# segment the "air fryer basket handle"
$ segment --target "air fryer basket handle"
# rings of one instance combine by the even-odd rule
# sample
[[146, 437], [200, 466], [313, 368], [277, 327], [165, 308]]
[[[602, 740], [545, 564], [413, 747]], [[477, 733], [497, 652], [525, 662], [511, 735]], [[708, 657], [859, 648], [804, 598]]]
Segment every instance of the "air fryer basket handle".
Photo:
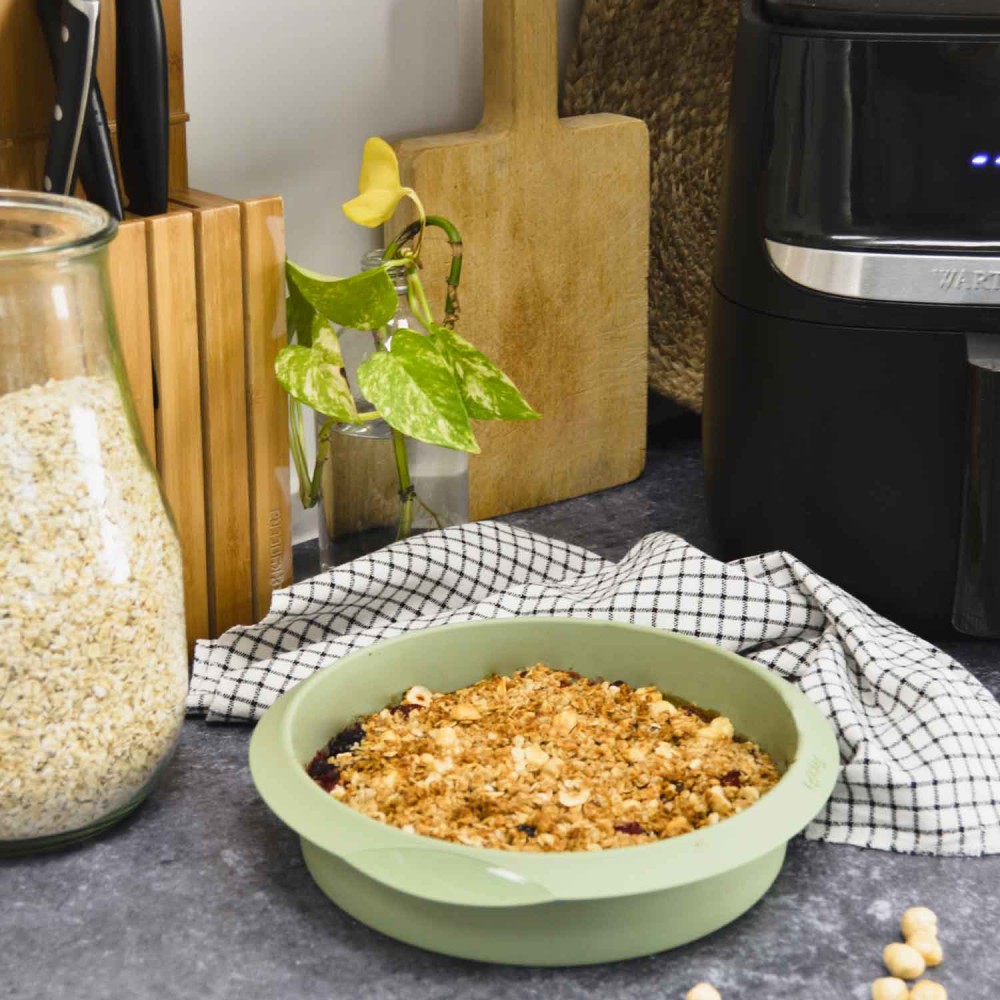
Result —
[[966, 339], [969, 368], [968, 429], [966, 467], [955, 598], [952, 621], [957, 630], [970, 635], [984, 637], [1000, 637], [1000, 336], [984, 334], [967, 334]]

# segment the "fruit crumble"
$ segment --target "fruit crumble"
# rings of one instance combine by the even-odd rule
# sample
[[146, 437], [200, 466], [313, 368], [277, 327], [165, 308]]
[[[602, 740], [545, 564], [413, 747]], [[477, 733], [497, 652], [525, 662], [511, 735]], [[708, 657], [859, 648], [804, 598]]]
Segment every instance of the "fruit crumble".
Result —
[[458, 691], [436, 694], [421, 686], [408, 689], [401, 702], [362, 719], [338, 734], [314, 756], [306, 770], [318, 785], [340, 801], [370, 817], [408, 831], [477, 847], [543, 851], [593, 850], [650, 843], [712, 825], [752, 805], [780, 779], [775, 763], [760, 747], [735, 735], [730, 720], [664, 697], [656, 687], [631, 688], [627, 683], [593, 680], [540, 664], [511, 676], [491, 676]]

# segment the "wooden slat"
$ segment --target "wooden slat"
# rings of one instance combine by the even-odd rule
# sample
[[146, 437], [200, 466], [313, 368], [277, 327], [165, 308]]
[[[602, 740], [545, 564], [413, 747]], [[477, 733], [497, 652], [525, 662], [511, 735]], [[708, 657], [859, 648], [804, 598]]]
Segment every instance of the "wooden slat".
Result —
[[189, 211], [181, 211], [145, 219], [150, 300], [153, 360], [157, 375], [158, 403], [156, 414], [157, 465], [164, 493], [175, 519], [184, 558], [185, 597], [189, 643], [209, 635], [206, 539], [196, 278], [193, 219]]
[[109, 247], [109, 270], [116, 320], [118, 344], [127, 375], [134, 409], [150, 459], [156, 462], [156, 440], [148, 276], [145, 225], [142, 219], [131, 219], [121, 223], [117, 235]]
[[36, 13], [34, 0], [0, 0], [0, 150], [5, 144], [46, 135], [55, 92], [52, 70]]
[[292, 576], [287, 399], [274, 374], [274, 358], [287, 341], [284, 302], [284, 225], [282, 201], [277, 196], [241, 202], [243, 243], [243, 279], [248, 395], [247, 421], [251, 461], [250, 482], [254, 579], [254, 611], [261, 618], [269, 611], [271, 590], [289, 585]]
[[175, 201], [192, 209], [195, 241], [205, 483], [210, 628], [214, 636], [237, 624], [253, 623], [253, 602], [244, 337], [241, 216], [239, 203], [203, 192], [183, 191], [174, 194]]

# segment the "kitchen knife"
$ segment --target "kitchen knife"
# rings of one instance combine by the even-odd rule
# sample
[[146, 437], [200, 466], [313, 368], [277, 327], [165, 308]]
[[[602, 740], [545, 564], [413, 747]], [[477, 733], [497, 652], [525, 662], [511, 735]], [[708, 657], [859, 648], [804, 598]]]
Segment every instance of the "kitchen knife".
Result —
[[77, 160], [96, 61], [99, 0], [61, 0], [56, 79], [56, 96], [45, 163], [43, 184], [44, 190], [60, 194], [71, 194], [75, 178]]
[[[99, 83], [95, 73], [89, 95], [77, 159], [77, 172], [89, 199], [105, 208], [118, 221], [124, 218], [123, 201], [118, 181], [112, 144]], [[58, 76], [61, 45], [61, 0], [37, 0], [37, 11], [49, 52], [54, 72]], [[97, 49], [95, 44], [95, 66]]]
[[147, 216], [167, 211], [169, 147], [169, 110], [166, 37], [160, 0], [129, 0], [118, 4], [116, 11], [117, 35], [117, 117], [120, 161], [128, 208], [132, 213]]
[[79, 156], [79, 176], [89, 199], [105, 208], [117, 220], [124, 220], [123, 198], [117, 175], [115, 160], [105, 108], [98, 80], [95, 75], [89, 98]]

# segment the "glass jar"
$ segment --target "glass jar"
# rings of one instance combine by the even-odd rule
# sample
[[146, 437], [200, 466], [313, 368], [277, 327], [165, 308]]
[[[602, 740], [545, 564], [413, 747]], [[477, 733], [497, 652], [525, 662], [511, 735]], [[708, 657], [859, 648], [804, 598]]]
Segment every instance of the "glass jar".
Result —
[[[382, 419], [359, 424], [337, 424], [331, 433], [328, 461], [324, 464], [319, 515], [320, 564], [324, 570], [366, 554], [396, 540], [400, 533], [401, 495], [390, 427]], [[468, 521], [468, 454], [406, 438], [404, 446], [415, 495], [411, 535]], [[357, 384], [357, 368], [376, 348], [372, 332], [344, 329], [338, 334], [346, 375], [359, 412], [370, 412], [373, 408]], [[392, 333], [404, 328], [425, 336], [426, 332], [409, 306], [405, 271], [401, 268], [390, 271], [398, 296], [397, 312], [387, 326], [386, 347], [391, 350]], [[364, 271], [382, 265], [383, 250], [375, 250], [361, 257]], [[316, 424], [318, 434], [324, 422], [320, 417]]]
[[59, 847], [98, 833], [133, 810], [148, 793], [175, 744], [182, 723], [187, 685], [187, 657], [180, 548], [134, 415], [117, 344], [105, 256], [117, 226], [101, 208], [74, 199], [0, 190], [0, 505], [0, 855]]

